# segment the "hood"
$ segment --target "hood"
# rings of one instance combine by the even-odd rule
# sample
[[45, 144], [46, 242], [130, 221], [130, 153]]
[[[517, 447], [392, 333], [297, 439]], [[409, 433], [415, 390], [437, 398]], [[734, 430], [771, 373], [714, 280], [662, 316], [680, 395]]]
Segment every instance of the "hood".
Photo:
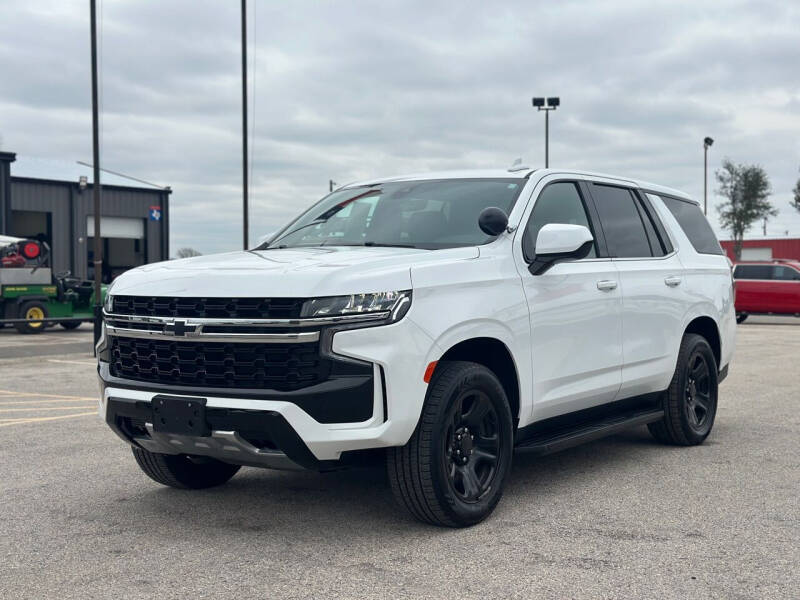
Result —
[[412, 289], [410, 270], [414, 264], [477, 258], [478, 250], [474, 247], [431, 251], [418, 249], [367, 247], [314, 247], [232, 252], [150, 264], [126, 272], [114, 280], [112, 294], [122, 295], [205, 297], [313, 297]]

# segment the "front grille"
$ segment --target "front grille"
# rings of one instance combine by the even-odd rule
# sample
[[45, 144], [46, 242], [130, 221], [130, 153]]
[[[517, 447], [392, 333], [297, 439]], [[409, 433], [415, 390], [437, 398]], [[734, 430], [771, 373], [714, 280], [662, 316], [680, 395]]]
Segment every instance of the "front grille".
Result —
[[114, 296], [112, 312], [117, 314], [143, 316], [198, 318], [281, 319], [299, 319], [304, 299], [300, 298], [194, 298], [131, 296]]
[[320, 357], [318, 343], [298, 343], [276, 344], [152, 340], [120, 337], [110, 337], [110, 374], [116, 377], [147, 382], [186, 386], [250, 389], [294, 390], [315, 384], [326, 379], [331, 372], [331, 361]]

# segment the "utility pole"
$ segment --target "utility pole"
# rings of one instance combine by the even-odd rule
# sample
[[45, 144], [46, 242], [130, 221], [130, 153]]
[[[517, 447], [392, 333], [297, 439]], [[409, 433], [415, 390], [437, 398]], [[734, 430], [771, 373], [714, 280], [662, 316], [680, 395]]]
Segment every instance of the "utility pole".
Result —
[[549, 168], [549, 112], [556, 109], [560, 104], [560, 98], [558, 97], [534, 97], [532, 101], [533, 106], [537, 108], [537, 111], [545, 111], [545, 168]]
[[704, 140], [704, 215], [707, 215], [707, 158], [708, 148], [713, 145], [714, 140], [709, 137], [705, 137]]
[[96, 345], [100, 338], [102, 325], [102, 308], [101, 285], [103, 259], [102, 255], [101, 222], [101, 197], [100, 174], [99, 137], [98, 79], [97, 60], [96, 0], [90, 0], [91, 67], [92, 97], [92, 134], [93, 156], [93, 212], [94, 230], [93, 234], [94, 246], [94, 274], [94, 341]]
[[243, 249], [247, 250], [249, 245], [248, 240], [249, 223], [248, 204], [248, 150], [247, 117], [248, 113], [247, 94], [247, 57], [246, 8], [246, 0], [241, 0], [241, 47], [242, 69], [242, 158], [243, 180]]
[[331, 178], [329, 181], [329, 192], [333, 192], [335, 185], [336, 187], [336, 182], [334, 182]]

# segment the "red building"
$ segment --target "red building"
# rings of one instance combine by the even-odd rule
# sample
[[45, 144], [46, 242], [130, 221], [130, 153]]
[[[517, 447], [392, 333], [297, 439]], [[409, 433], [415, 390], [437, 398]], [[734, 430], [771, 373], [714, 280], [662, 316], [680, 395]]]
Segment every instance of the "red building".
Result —
[[[775, 258], [780, 258], [800, 260], [800, 238], [786, 238], [764, 239], [751, 239], [743, 241], [741, 260], [769, 260]], [[734, 261], [733, 240], [723, 240], [720, 243], [730, 259]]]

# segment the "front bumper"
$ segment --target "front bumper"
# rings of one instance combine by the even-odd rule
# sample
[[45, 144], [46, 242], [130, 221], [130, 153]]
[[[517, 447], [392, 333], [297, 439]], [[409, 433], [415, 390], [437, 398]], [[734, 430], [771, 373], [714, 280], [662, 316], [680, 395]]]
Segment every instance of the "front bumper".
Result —
[[[427, 387], [422, 378], [426, 365], [439, 357], [440, 350], [422, 330], [407, 317], [392, 325], [340, 331], [333, 337], [332, 350], [336, 354], [371, 364], [372, 374], [368, 378], [350, 377], [291, 392], [279, 392], [220, 388], [190, 389], [116, 378], [110, 375], [107, 362], [100, 361], [98, 369], [102, 394], [99, 411], [106, 423], [127, 442], [155, 452], [204, 455], [239, 464], [264, 467], [326, 469], [337, 466], [346, 452], [404, 445], [416, 427]], [[211, 437], [194, 437], [152, 432], [152, 399], [163, 394], [175, 397], [201, 397], [206, 399], [207, 418], [211, 431]], [[366, 393], [365, 386], [369, 386], [370, 410], [364, 411], [363, 402], [352, 402]]]

